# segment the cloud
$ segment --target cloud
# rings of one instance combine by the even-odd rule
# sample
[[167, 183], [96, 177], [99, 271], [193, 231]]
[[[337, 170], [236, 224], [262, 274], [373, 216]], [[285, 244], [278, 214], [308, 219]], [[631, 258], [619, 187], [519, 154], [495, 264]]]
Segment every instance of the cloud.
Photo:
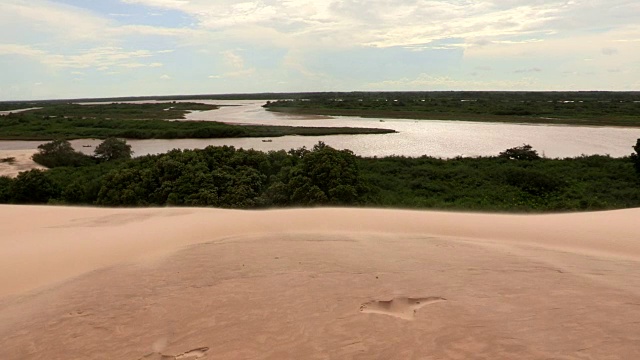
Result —
[[244, 59], [238, 54], [235, 51], [229, 50], [225, 51], [223, 51], [222, 54], [227, 64], [231, 66], [233, 68], [239, 70], [244, 68]]
[[42, 56], [47, 53], [41, 50], [36, 49], [28, 45], [14, 44], [0, 44], [0, 55], [16, 55], [34, 57]]
[[186, 28], [177, 28], [143, 25], [126, 25], [124, 26], [112, 27], [107, 30], [107, 35], [116, 37], [136, 35], [147, 36], [156, 36], [180, 38], [184, 38], [184, 39], [196, 37], [201, 37], [207, 35], [204, 31]]
[[29, 57], [46, 65], [54, 67], [65, 68], [75, 68], [79, 69], [92, 68], [102, 71], [106, 70], [114, 66], [119, 66], [129, 68], [144, 67], [148, 66], [153, 67], [159, 67], [163, 64], [158, 62], [147, 63], [130, 61], [139, 59], [150, 58], [154, 56], [154, 52], [147, 50], [142, 50], [128, 51], [118, 47], [99, 47], [86, 50], [70, 55], [53, 53], [27, 45], [9, 44], [0, 44], [0, 55], [17, 55]]
[[222, 77], [242, 77], [250, 75], [256, 72], [256, 68], [247, 68], [245, 65], [245, 60], [237, 51], [233, 50], [228, 50], [221, 53], [223, 57], [226, 64], [231, 70], [223, 74]]
[[35, 43], [46, 45], [59, 49], [77, 43], [81, 43], [85, 46], [103, 44], [113, 39], [109, 33], [112, 28], [117, 26], [113, 19], [99, 15], [85, 9], [48, 0], [3, 0], [0, 15], [0, 42], [5, 42], [9, 39], [15, 42], [31, 45]]
[[[86, 89], [105, 95], [113, 73], [137, 73], [135, 78], [122, 76], [122, 82], [107, 91], [175, 92], [281, 90], [392, 89], [434, 87], [441, 89], [472, 87], [477, 89], [552, 88], [564, 85], [589, 89], [626, 89], [635, 84], [629, 78], [640, 78], [640, 3], [636, 0], [476, 0], [215, 0], [107, 0], [98, 2], [69, 0], [0, 0], [0, 60], [16, 71], [1, 73], [0, 97], [27, 87], [42, 81], [54, 96], [81, 90], [78, 86], [66, 88], [62, 79], [73, 71], [86, 72]], [[162, 87], [158, 79], [166, 70], [175, 80]], [[197, 79], [235, 79], [231, 81], [197, 83]], [[163, 14], [152, 20], [149, 14]], [[624, 69], [616, 74], [610, 69]]]
[[543, 70], [537, 67], [532, 67], [534, 68], [521, 69], [515, 70], [514, 73], [533, 73], [540, 72]]
[[500, 80], [486, 81], [462, 79], [458, 79], [447, 76], [435, 76], [423, 73], [413, 79], [405, 78], [398, 80], [388, 80], [366, 84], [366, 88], [376, 90], [376, 89], [405, 90], [420, 90], [424, 91], [445, 89], [450, 90], [494, 90], [499, 89], [503, 90], [514, 89], [533, 89], [539, 86], [537, 81], [531, 78], [515, 80]]
[[160, 79], [165, 80], [170, 80], [172, 79], [171, 76], [167, 75], [168, 74], [164, 74], [160, 76]]
[[[555, 20], [566, 7], [566, 2], [558, 0], [534, 3], [512, 1], [513, 6], [499, 6], [488, 0], [475, 2], [433, 1], [404, 1], [320, 0], [303, 1], [293, 0], [255, 1], [240, 2], [224, 0], [214, 2], [203, 0], [181, 1], [147, 0], [126, 0], [126, 2], [146, 5], [161, 8], [181, 11], [197, 19], [200, 28], [217, 31], [228, 30], [232, 33], [238, 28], [262, 29], [262, 33], [269, 33], [272, 41], [279, 43], [285, 39], [295, 46], [303, 44], [318, 46], [372, 46], [379, 47], [420, 45], [447, 38], [482, 38], [489, 39], [517, 34], [533, 34], [549, 30], [544, 26], [550, 21]], [[313, 45], [308, 43], [308, 39], [314, 39]]]
[[118, 64], [118, 66], [126, 68], [137, 68], [149, 66], [147, 64], [141, 63], [120, 63], [122, 64]]

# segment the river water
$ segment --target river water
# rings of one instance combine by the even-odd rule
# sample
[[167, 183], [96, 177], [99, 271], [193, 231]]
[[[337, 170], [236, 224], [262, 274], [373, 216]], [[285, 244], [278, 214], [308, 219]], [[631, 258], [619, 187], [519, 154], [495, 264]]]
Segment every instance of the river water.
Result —
[[[265, 101], [260, 100], [226, 101], [212, 100], [196, 102], [223, 105], [219, 110], [191, 112], [185, 121], [203, 120], [242, 124], [305, 126], [316, 126], [373, 127], [393, 129], [399, 133], [378, 135], [345, 135], [304, 137], [292, 136], [273, 138], [271, 142], [264, 142], [259, 138], [221, 139], [132, 140], [128, 140], [137, 156], [166, 152], [175, 148], [185, 149], [202, 148], [211, 145], [219, 146], [230, 145], [240, 148], [251, 148], [264, 151], [297, 148], [304, 146], [311, 147], [320, 140], [337, 149], [349, 149], [362, 156], [380, 156], [399, 155], [415, 157], [425, 155], [446, 158], [461, 156], [484, 156], [497, 155], [500, 151], [526, 143], [532, 145], [539, 153], [552, 158], [599, 154], [617, 157], [629, 155], [633, 151], [632, 146], [640, 136], [640, 128], [586, 127], [551, 125], [536, 125], [430, 120], [411, 120], [347, 117], [343, 116], [334, 117], [295, 115], [270, 112], [261, 107]], [[35, 150], [41, 142], [27, 141], [0, 141], [0, 156], [3, 150]], [[75, 140], [71, 143], [79, 150], [90, 153], [100, 140]]]

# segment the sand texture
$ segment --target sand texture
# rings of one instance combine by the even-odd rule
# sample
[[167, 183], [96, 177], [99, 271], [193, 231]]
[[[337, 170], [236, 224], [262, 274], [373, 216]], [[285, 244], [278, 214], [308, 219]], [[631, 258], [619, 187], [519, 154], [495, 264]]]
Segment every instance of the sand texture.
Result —
[[332, 209], [249, 211], [202, 209], [105, 209], [50, 207], [0, 206], [0, 359], [142, 359], [165, 360], [226, 359], [640, 359], [640, 209], [577, 214], [520, 216], [363, 209]]
[[31, 150], [4, 150], [0, 152], [0, 159], [9, 158], [15, 158], [15, 160], [11, 162], [0, 162], [0, 176], [16, 177], [20, 172], [35, 169], [44, 169], [44, 167], [34, 162], [31, 158], [35, 151]]

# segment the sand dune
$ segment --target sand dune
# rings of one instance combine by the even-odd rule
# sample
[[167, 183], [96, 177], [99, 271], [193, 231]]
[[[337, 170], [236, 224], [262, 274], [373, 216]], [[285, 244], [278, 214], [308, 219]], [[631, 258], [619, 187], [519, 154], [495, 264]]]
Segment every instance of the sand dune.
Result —
[[522, 216], [365, 209], [334, 209], [243, 211], [204, 209], [113, 209], [0, 206], [0, 359], [471, 359], [640, 359], [640, 226], [640, 209], [594, 213]]

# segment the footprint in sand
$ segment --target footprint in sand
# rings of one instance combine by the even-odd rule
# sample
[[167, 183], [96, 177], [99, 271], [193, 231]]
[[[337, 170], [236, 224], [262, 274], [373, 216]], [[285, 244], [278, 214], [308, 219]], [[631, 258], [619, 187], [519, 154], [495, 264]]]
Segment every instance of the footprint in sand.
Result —
[[206, 356], [206, 352], [210, 349], [206, 347], [195, 349], [182, 354], [178, 355], [175, 356], [175, 360], [193, 360], [202, 358]]
[[209, 350], [208, 346], [203, 348], [199, 348], [191, 350], [187, 352], [177, 355], [165, 355], [161, 353], [152, 353], [147, 355], [139, 360], [194, 360], [206, 358], [206, 354]]
[[446, 299], [441, 297], [426, 297], [422, 298], [400, 297], [389, 300], [372, 301], [362, 304], [360, 308], [360, 313], [366, 313], [387, 315], [406, 320], [413, 320], [417, 311], [424, 306], [439, 302], [446, 301]]

